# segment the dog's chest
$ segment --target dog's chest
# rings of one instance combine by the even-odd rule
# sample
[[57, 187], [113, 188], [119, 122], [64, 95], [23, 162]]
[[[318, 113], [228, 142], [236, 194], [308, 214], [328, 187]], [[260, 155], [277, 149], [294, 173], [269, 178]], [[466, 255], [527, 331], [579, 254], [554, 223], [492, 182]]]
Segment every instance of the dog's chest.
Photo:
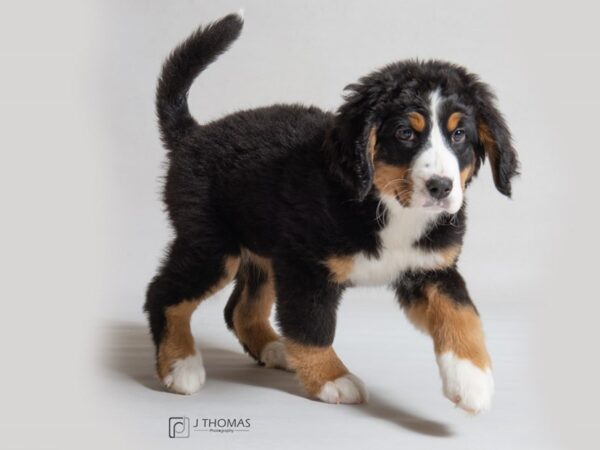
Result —
[[352, 256], [352, 263], [348, 278], [349, 281], [356, 285], [388, 284], [395, 280], [400, 273], [409, 270], [424, 270], [437, 268], [444, 264], [445, 258], [443, 253], [420, 248], [414, 245], [425, 234], [432, 224], [433, 216], [429, 213], [414, 209], [403, 208], [394, 200], [385, 202], [388, 207], [388, 220], [385, 227], [379, 232], [381, 243], [381, 249], [378, 257], [370, 257], [363, 253], [358, 253]]

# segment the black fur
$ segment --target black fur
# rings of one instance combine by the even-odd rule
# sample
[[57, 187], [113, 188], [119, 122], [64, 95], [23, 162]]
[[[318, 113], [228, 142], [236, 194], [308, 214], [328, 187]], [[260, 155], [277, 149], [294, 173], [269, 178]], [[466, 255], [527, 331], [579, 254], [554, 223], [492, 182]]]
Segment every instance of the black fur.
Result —
[[327, 346], [332, 344], [334, 338], [336, 322], [336, 311], [343, 290], [343, 286], [329, 282], [329, 274], [325, 267], [312, 261], [287, 257], [275, 259], [273, 267], [276, 275], [277, 296], [277, 319], [283, 335], [298, 342], [314, 346]]
[[[148, 288], [146, 306], [155, 343], [159, 344], [165, 324], [164, 310], [167, 306], [202, 295], [223, 275], [225, 257], [239, 255], [243, 247], [272, 261], [277, 291], [277, 318], [284, 335], [307, 344], [323, 346], [333, 342], [336, 309], [344, 286], [332, 283], [323, 260], [333, 255], [349, 255], [360, 252], [377, 257], [381, 245], [377, 234], [386, 223], [385, 208], [378, 210], [379, 196], [373, 185], [373, 163], [367, 151], [370, 129], [377, 126], [378, 157], [395, 165], [411, 159], [418, 150], [402, 146], [391, 138], [397, 123], [408, 109], [428, 114], [425, 98], [438, 86], [454, 106], [465, 113], [464, 126], [470, 138], [465, 145], [454, 149], [462, 167], [474, 161], [477, 170], [487, 155], [477, 133], [478, 123], [485, 123], [496, 144], [493, 168], [497, 190], [510, 196], [510, 180], [517, 172], [517, 161], [508, 130], [488, 88], [464, 68], [438, 61], [409, 61], [392, 64], [349, 86], [346, 101], [335, 114], [299, 105], [277, 105], [236, 113], [204, 125], [197, 124], [188, 112], [187, 93], [195, 77], [239, 36], [243, 24], [238, 16], [230, 15], [194, 33], [172, 53], [165, 63], [158, 86], [156, 104], [162, 139], [169, 152], [169, 164], [163, 199], [177, 236], [161, 269]], [[459, 303], [469, 299], [461, 277], [454, 270], [399, 276], [397, 288], [402, 298], [414, 298], [419, 283], [434, 279], [444, 283]], [[456, 215], [443, 217], [416, 245], [431, 250], [462, 243], [465, 228], [464, 206]], [[244, 282], [256, 287], [262, 274], [247, 266], [239, 273], [236, 288], [225, 311], [226, 323], [232, 328], [232, 316]]]
[[444, 270], [418, 273], [414, 272], [406, 273], [396, 281], [395, 286], [397, 297], [402, 306], [408, 308], [426, 300], [424, 292], [424, 288], [429, 285], [434, 285], [443, 293], [453, 300], [457, 305], [470, 306], [477, 312], [477, 310], [470, 297], [464, 280], [455, 267]]
[[424, 249], [435, 250], [439, 250], [456, 245], [462, 245], [464, 235], [466, 231], [466, 217], [465, 204], [455, 215], [444, 214], [425, 235], [419, 240], [414, 245]]

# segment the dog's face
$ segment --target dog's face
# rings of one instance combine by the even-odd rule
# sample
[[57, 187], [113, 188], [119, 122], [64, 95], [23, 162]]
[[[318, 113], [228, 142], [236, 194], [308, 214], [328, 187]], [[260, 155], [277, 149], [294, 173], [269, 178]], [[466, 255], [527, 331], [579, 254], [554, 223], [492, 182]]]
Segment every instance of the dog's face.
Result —
[[443, 211], [453, 214], [459, 210], [463, 202], [463, 193], [474, 172], [476, 157], [475, 149], [478, 141], [477, 124], [470, 107], [464, 104], [455, 95], [449, 98], [443, 97], [439, 89], [431, 92], [427, 96], [415, 98], [410, 104], [390, 104], [379, 125], [373, 126], [370, 144], [374, 168], [373, 182], [379, 193], [393, 196], [405, 207], [428, 208], [434, 212]]
[[462, 68], [445, 63], [434, 61], [426, 63], [406, 62], [390, 66], [365, 78], [359, 84], [348, 86], [352, 92], [338, 113], [334, 137], [337, 141], [341, 172], [350, 179], [360, 199], [373, 190], [379, 194], [392, 196], [405, 207], [424, 208], [434, 212], [456, 213], [463, 205], [464, 191], [486, 157], [490, 160], [495, 183], [499, 191], [510, 197], [510, 180], [517, 172], [518, 162], [508, 129], [500, 113], [496, 108], [489, 88]]

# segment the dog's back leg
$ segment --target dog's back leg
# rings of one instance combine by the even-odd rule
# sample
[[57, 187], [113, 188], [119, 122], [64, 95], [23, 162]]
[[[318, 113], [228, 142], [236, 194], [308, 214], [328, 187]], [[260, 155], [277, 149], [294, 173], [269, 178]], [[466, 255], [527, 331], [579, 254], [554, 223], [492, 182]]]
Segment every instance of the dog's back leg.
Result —
[[148, 287], [145, 309], [148, 314], [152, 336], [156, 349], [156, 364], [158, 376], [165, 386], [177, 393], [190, 394], [198, 390], [205, 382], [205, 373], [200, 352], [195, 347], [190, 327], [190, 321], [192, 314], [200, 302], [218, 291], [231, 281], [237, 273], [241, 257], [234, 252], [216, 249], [212, 244], [210, 250], [198, 244], [203, 240], [177, 238], [172, 244], [167, 259]]
[[271, 326], [269, 319], [275, 297], [273, 274], [270, 262], [266, 259], [245, 252], [240, 268], [236, 277], [236, 286], [225, 309], [225, 318], [228, 328], [234, 332], [246, 352], [258, 362], [269, 367], [288, 369], [284, 345], [281, 341], [280, 337]]

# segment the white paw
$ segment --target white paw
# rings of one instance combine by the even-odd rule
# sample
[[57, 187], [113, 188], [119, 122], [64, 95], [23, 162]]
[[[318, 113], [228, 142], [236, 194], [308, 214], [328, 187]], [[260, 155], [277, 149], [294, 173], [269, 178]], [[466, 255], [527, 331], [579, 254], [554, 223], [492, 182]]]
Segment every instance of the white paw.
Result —
[[163, 380], [164, 385], [169, 389], [177, 393], [190, 395], [198, 391], [203, 385], [206, 379], [206, 375], [201, 355], [198, 349], [196, 354], [173, 362], [171, 371]]
[[359, 378], [352, 374], [346, 374], [346, 375], [324, 384], [317, 396], [321, 400], [327, 403], [340, 404], [338, 403], [353, 404], [362, 403], [368, 401], [368, 394], [365, 385]]
[[266, 367], [271, 368], [278, 368], [286, 370], [291, 370], [289, 365], [287, 359], [286, 351], [284, 343], [280, 341], [273, 341], [264, 346], [262, 351], [260, 357], [261, 362], [265, 364]]
[[472, 414], [477, 414], [489, 410], [494, 392], [494, 381], [490, 368], [483, 370], [476, 366], [470, 360], [459, 358], [452, 352], [447, 352], [437, 357], [438, 364], [443, 383], [443, 394], [459, 407]]

